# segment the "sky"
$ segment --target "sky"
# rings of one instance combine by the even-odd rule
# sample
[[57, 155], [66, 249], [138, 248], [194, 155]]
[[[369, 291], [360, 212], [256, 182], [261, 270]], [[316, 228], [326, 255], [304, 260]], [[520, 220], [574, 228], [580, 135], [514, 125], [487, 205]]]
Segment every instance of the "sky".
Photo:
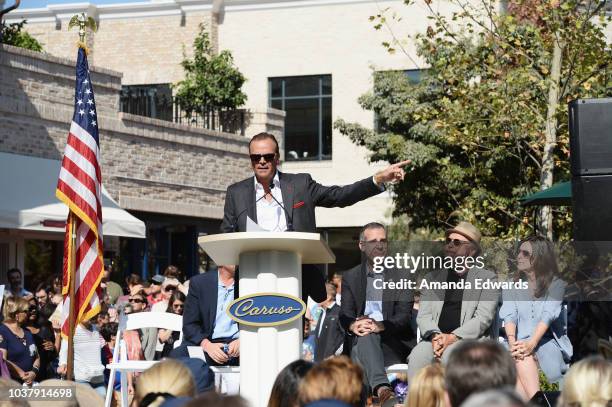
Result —
[[[146, 2], [149, 0], [22, 0], [19, 9], [39, 8], [43, 8], [50, 4], [56, 4], [79, 3], [90, 3], [100, 5], [104, 4], [108, 4], [140, 2]], [[14, 4], [14, 0], [5, 0], [5, 7]]]

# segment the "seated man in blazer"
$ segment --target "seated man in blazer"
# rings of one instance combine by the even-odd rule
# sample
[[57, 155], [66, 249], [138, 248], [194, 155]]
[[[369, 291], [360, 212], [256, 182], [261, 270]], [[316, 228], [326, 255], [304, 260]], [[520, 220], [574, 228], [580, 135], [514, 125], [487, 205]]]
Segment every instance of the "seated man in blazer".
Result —
[[240, 348], [239, 331], [238, 324], [227, 315], [226, 310], [230, 303], [237, 297], [238, 289], [238, 280], [234, 278], [236, 268], [232, 265], [220, 265], [217, 272], [209, 272], [197, 275], [190, 279], [189, 290], [184, 306], [183, 319], [183, 344], [172, 352], [173, 357], [188, 356], [186, 346], [202, 346], [208, 366], [233, 365], [238, 365]]
[[[411, 352], [408, 361], [408, 373], [409, 379], [415, 376], [419, 370], [437, 360], [441, 360], [444, 364], [452, 351], [462, 339], [478, 339], [490, 336], [491, 325], [496, 314], [500, 291], [495, 289], [477, 288], [475, 280], [497, 282], [496, 274], [483, 268], [473, 267], [469, 269], [456, 267], [456, 270], [438, 270], [430, 272], [423, 279], [429, 283], [448, 283], [449, 289], [434, 289], [422, 290], [417, 322], [422, 339]], [[481, 254], [480, 244], [481, 232], [469, 222], [461, 222], [456, 226], [446, 231], [445, 255], [453, 257], [476, 258]], [[465, 285], [469, 284], [471, 288], [459, 289], [462, 279]]]
[[360, 234], [359, 247], [363, 254], [364, 260], [361, 264], [343, 274], [341, 300], [340, 322], [347, 334], [343, 351], [364, 368], [366, 382], [378, 398], [381, 406], [395, 405], [395, 397], [387, 378], [385, 367], [397, 363], [403, 363], [414, 343], [415, 336], [410, 325], [414, 298], [411, 290], [401, 289], [382, 289], [382, 282], [399, 281], [406, 276], [396, 270], [386, 270], [377, 273], [373, 266], [374, 258], [387, 256], [387, 244], [386, 229], [382, 224], [373, 222], [364, 226]]
[[[220, 229], [222, 233], [239, 232], [246, 231], [247, 216], [268, 231], [279, 231], [316, 232], [315, 207], [343, 207], [352, 205], [384, 191], [384, 183], [394, 181], [402, 180], [405, 174], [402, 168], [410, 162], [406, 161], [392, 165], [370, 177], [346, 186], [324, 186], [316, 182], [307, 174], [290, 174], [277, 171], [280, 159], [278, 142], [272, 134], [261, 133], [254, 136], [249, 143], [249, 153], [254, 176], [229, 186], [226, 195], [223, 220]], [[306, 300], [308, 295], [316, 302], [323, 302], [326, 298], [324, 275], [317, 267], [305, 266], [303, 270], [308, 269], [302, 282], [302, 297]]]
[[340, 307], [336, 302], [336, 286], [332, 283], [326, 283], [327, 300], [320, 304], [323, 310], [320, 316], [314, 333], [315, 337], [315, 344], [314, 361], [319, 362], [329, 357], [341, 354], [345, 335], [344, 331], [339, 322]]

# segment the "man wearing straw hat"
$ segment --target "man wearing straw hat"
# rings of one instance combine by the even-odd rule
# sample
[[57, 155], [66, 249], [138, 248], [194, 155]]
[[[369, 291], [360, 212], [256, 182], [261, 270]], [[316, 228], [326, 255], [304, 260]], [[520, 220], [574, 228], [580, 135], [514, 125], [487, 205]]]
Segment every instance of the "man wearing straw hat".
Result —
[[[445, 362], [452, 351], [462, 339], [479, 339], [490, 335], [490, 328], [496, 312], [500, 290], [477, 288], [476, 280], [496, 282], [498, 277], [492, 272], [480, 267], [456, 267], [456, 268], [432, 271], [424, 277], [424, 282], [444, 283], [449, 289], [423, 289], [417, 321], [422, 340], [412, 351], [408, 358], [408, 374], [410, 379], [422, 368], [437, 360]], [[481, 234], [477, 228], [468, 222], [463, 221], [446, 231], [445, 255], [457, 259], [477, 258], [481, 252], [480, 242]]]

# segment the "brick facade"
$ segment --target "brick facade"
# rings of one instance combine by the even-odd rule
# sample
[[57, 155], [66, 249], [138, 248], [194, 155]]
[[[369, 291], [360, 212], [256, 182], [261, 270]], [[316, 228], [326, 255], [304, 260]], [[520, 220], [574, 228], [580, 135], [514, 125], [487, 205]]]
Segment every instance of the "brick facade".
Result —
[[[213, 219], [221, 219], [225, 191], [228, 185], [250, 175], [247, 138], [236, 135], [220, 133], [118, 112], [121, 73], [92, 66], [91, 71], [99, 117], [102, 161], [102, 176], [107, 189], [123, 208], [141, 211]], [[65, 58], [50, 56], [0, 44], [0, 151], [60, 160], [73, 112], [74, 78], [74, 61]], [[260, 118], [262, 128], [272, 129], [282, 123], [282, 112], [269, 112], [270, 120]]]

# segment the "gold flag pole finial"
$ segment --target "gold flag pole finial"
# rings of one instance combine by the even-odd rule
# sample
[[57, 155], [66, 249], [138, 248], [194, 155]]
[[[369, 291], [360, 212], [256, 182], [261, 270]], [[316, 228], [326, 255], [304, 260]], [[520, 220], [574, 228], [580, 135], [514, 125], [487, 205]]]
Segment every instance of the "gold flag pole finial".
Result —
[[92, 17], [87, 17], [84, 12], [73, 16], [70, 21], [68, 27], [69, 30], [74, 27], [79, 27], [79, 41], [78, 46], [88, 52], [85, 39], [86, 33], [86, 28], [90, 28], [93, 32], [97, 32], [97, 25], [95, 21]]

